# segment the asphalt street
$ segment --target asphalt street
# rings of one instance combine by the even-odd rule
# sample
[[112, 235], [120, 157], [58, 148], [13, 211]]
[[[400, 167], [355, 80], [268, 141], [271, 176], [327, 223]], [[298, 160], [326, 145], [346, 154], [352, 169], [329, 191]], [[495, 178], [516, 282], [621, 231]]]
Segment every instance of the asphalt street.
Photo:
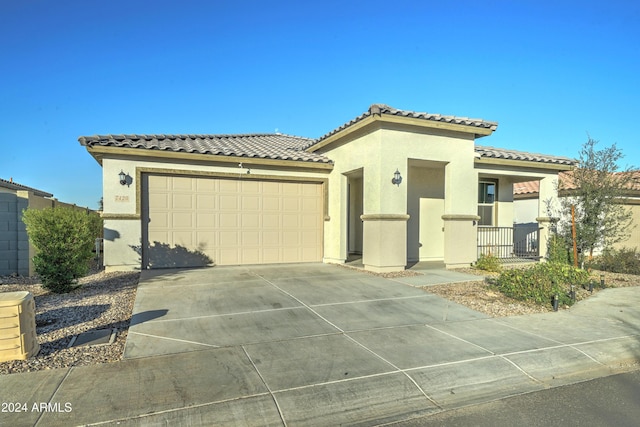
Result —
[[439, 426], [456, 427], [507, 427], [518, 426], [537, 427], [560, 426], [603, 427], [607, 426], [624, 427], [637, 427], [640, 423], [640, 370], [629, 372], [551, 389], [525, 394], [496, 401], [445, 412], [391, 425], [396, 427]]

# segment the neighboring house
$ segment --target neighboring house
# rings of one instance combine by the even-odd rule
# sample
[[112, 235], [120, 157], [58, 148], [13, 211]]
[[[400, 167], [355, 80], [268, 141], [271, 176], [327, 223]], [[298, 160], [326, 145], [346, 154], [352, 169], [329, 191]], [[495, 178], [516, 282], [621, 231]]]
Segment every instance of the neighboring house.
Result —
[[[380, 272], [401, 270], [415, 261], [437, 261], [449, 267], [467, 266], [478, 258], [478, 233], [492, 234], [499, 227], [512, 228], [514, 220], [513, 184], [537, 180], [542, 198], [556, 198], [555, 183], [558, 172], [573, 167], [570, 159], [474, 145], [476, 139], [492, 135], [498, 123], [483, 120], [399, 110], [383, 105], [373, 105], [364, 114], [316, 139], [277, 134], [225, 135], [112, 135], [79, 137], [79, 141], [103, 167], [105, 261], [106, 270], [296, 262], [344, 263], [351, 254], [361, 254], [365, 269]], [[543, 225], [538, 244], [545, 249], [548, 229], [544, 206], [538, 206], [536, 221]]]
[[51, 207], [55, 201], [52, 194], [16, 183], [11, 180], [0, 179], [0, 276], [16, 274], [26, 276], [33, 274], [33, 266], [31, 259], [34, 254], [34, 249], [29, 243], [25, 226], [22, 220], [22, 210], [29, 208], [38, 208]]
[[[536, 213], [536, 208], [539, 204], [539, 200], [543, 200], [543, 205], [545, 199], [539, 196], [539, 181], [522, 182], [514, 186], [514, 208], [515, 216], [518, 221], [525, 222], [530, 221]], [[625, 194], [624, 205], [632, 211], [633, 227], [627, 240], [615, 244], [614, 247], [619, 249], [623, 247], [640, 249], [640, 172], [631, 172], [635, 178], [631, 180], [630, 185]], [[572, 182], [571, 177], [569, 172], [559, 172], [560, 192], [559, 197], [565, 197], [570, 195], [571, 190], [576, 188]]]

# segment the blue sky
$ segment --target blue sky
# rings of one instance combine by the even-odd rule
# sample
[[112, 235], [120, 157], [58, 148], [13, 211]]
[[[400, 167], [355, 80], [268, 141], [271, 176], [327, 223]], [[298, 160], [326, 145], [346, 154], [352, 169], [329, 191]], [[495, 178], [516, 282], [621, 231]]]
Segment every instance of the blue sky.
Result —
[[1, 0], [0, 5], [0, 177], [50, 192], [63, 201], [96, 208], [102, 192], [101, 168], [76, 140], [82, 135], [134, 133], [283, 133], [317, 138], [367, 110], [371, 103], [384, 103], [400, 109], [480, 118], [499, 122], [498, 131], [478, 143], [498, 147], [576, 157], [588, 133], [604, 147], [616, 143], [625, 155], [622, 166], [640, 164], [637, 124], [640, 117], [640, 3], [632, 1], [376, 1], [161, 1], [135, 1]]

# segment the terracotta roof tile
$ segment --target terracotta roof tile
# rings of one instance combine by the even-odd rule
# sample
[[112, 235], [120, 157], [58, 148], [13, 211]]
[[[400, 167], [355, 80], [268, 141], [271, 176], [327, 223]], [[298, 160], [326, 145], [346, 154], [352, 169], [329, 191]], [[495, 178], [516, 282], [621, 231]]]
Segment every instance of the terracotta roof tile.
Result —
[[384, 104], [372, 104], [368, 111], [324, 135], [312, 142], [309, 147], [337, 133], [370, 116], [378, 114], [385, 114], [412, 118], [423, 119], [429, 121], [434, 121], [443, 122], [481, 128], [487, 128], [495, 131], [499, 123], [496, 122], [486, 121], [482, 119], [475, 119], [464, 117], [410, 111], [397, 109]]
[[476, 146], [475, 149], [476, 153], [485, 158], [492, 158], [514, 160], [529, 161], [555, 164], [572, 166], [576, 164], [576, 161], [572, 159], [564, 157], [518, 151], [484, 146]]
[[79, 138], [79, 142], [85, 146], [108, 146], [204, 154], [244, 157], [327, 163], [333, 163], [330, 159], [322, 155], [308, 152], [303, 149], [312, 139], [280, 134], [198, 135], [193, 134], [185, 135], [143, 135], [131, 134], [129, 135], [98, 135]]

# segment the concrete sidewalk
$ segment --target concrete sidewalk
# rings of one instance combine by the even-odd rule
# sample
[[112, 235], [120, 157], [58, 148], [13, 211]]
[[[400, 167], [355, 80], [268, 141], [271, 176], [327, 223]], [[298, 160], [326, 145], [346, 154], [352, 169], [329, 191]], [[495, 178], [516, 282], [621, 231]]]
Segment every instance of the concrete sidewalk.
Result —
[[[139, 286], [124, 361], [112, 364], [0, 376], [2, 402], [27, 402], [27, 412], [0, 414], [0, 425], [16, 426], [123, 425], [250, 425], [377, 425], [612, 374], [623, 363], [640, 358], [640, 287], [605, 290], [567, 311], [494, 319], [409, 285], [348, 269], [319, 264], [304, 265], [240, 267], [144, 272]], [[43, 410], [33, 410], [33, 403], [49, 403]], [[434, 278], [425, 276], [425, 285]]]

